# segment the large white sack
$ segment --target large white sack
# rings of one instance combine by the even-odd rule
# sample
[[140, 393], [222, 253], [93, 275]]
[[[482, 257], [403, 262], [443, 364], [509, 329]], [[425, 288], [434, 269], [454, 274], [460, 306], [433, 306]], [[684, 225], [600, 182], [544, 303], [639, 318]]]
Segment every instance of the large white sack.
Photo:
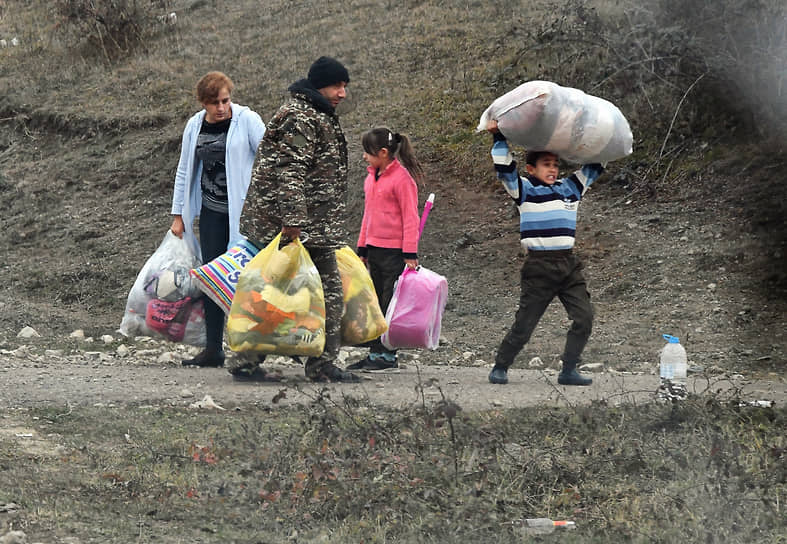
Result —
[[579, 163], [606, 163], [629, 155], [632, 151], [633, 136], [628, 122], [618, 108], [608, 101], [585, 93], [578, 89], [563, 87], [549, 81], [529, 81], [495, 100], [482, 114], [477, 130], [484, 131], [489, 120], [496, 120], [500, 131], [510, 141], [533, 151], [543, 150], [553, 152], [567, 161]]

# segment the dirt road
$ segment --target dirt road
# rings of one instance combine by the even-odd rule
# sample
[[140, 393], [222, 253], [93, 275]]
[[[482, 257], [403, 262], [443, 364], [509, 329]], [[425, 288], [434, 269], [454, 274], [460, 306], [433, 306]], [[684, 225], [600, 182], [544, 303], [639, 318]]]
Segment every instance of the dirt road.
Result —
[[[445, 397], [467, 411], [532, 406], [561, 406], [605, 402], [610, 404], [653, 402], [659, 379], [654, 373], [626, 373], [607, 371], [592, 374], [594, 381], [591, 387], [567, 387], [556, 385], [556, 370], [512, 368], [509, 373], [510, 384], [504, 386], [488, 384], [488, 366], [461, 366], [427, 363], [413, 356], [396, 372], [362, 373], [363, 381], [357, 384], [314, 384], [304, 380], [302, 366], [287, 358], [278, 357], [267, 367], [282, 372], [286, 380], [279, 384], [250, 384], [234, 382], [225, 369], [194, 369], [180, 367], [180, 354], [159, 348], [139, 349], [132, 355], [121, 357], [112, 352], [82, 351], [66, 355], [51, 349], [39, 354], [26, 346], [11, 350], [0, 350], [0, 374], [3, 384], [0, 400], [0, 408], [141, 404], [187, 406], [204, 401], [208, 396], [219, 406], [230, 409], [248, 403], [259, 403], [273, 407], [312, 401], [324, 387], [337, 403], [345, 395], [368, 400], [371, 404], [398, 407], [424, 404], [431, 406]], [[720, 393], [729, 397], [737, 391], [744, 401], [770, 400], [782, 405], [787, 396], [787, 384], [782, 380], [748, 380], [742, 375], [695, 377], [690, 381], [690, 390], [699, 393]]]

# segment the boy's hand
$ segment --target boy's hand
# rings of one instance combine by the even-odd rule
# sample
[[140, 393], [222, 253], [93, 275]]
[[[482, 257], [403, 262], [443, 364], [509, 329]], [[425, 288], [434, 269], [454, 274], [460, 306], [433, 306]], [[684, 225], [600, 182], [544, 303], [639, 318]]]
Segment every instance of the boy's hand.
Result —
[[498, 122], [495, 120], [489, 120], [486, 126], [486, 130], [493, 134], [497, 133], [498, 131]]

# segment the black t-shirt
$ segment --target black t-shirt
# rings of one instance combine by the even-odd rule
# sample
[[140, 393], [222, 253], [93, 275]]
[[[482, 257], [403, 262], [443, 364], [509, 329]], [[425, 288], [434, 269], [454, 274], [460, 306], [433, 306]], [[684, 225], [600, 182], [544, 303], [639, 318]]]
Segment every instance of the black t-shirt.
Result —
[[202, 161], [201, 187], [202, 191], [202, 205], [213, 211], [228, 214], [227, 187], [225, 157], [226, 141], [231, 119], [227, 119], [216, 123], [210, 123], [204, 119], [197, 141], [196, 153], [197, 158]]

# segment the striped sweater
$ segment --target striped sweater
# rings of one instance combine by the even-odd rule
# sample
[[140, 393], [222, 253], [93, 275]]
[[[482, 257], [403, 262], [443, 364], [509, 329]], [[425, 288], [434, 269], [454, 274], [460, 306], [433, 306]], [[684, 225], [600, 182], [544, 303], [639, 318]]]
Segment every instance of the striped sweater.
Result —
[[569, 176], [549, 185], [532, 176], [524, 178], [520, 177], [506, 140], [497, 134], [491, 152], [498, 178], [501, 180], [506, 190], [515, 202], [519, 212], [521, 245], [527, 250], [561, 250], [573, 248], [575, 241], [575, 236], [578, 206], [584, 193], [603, 171], [601, 164], [586, 164]]

